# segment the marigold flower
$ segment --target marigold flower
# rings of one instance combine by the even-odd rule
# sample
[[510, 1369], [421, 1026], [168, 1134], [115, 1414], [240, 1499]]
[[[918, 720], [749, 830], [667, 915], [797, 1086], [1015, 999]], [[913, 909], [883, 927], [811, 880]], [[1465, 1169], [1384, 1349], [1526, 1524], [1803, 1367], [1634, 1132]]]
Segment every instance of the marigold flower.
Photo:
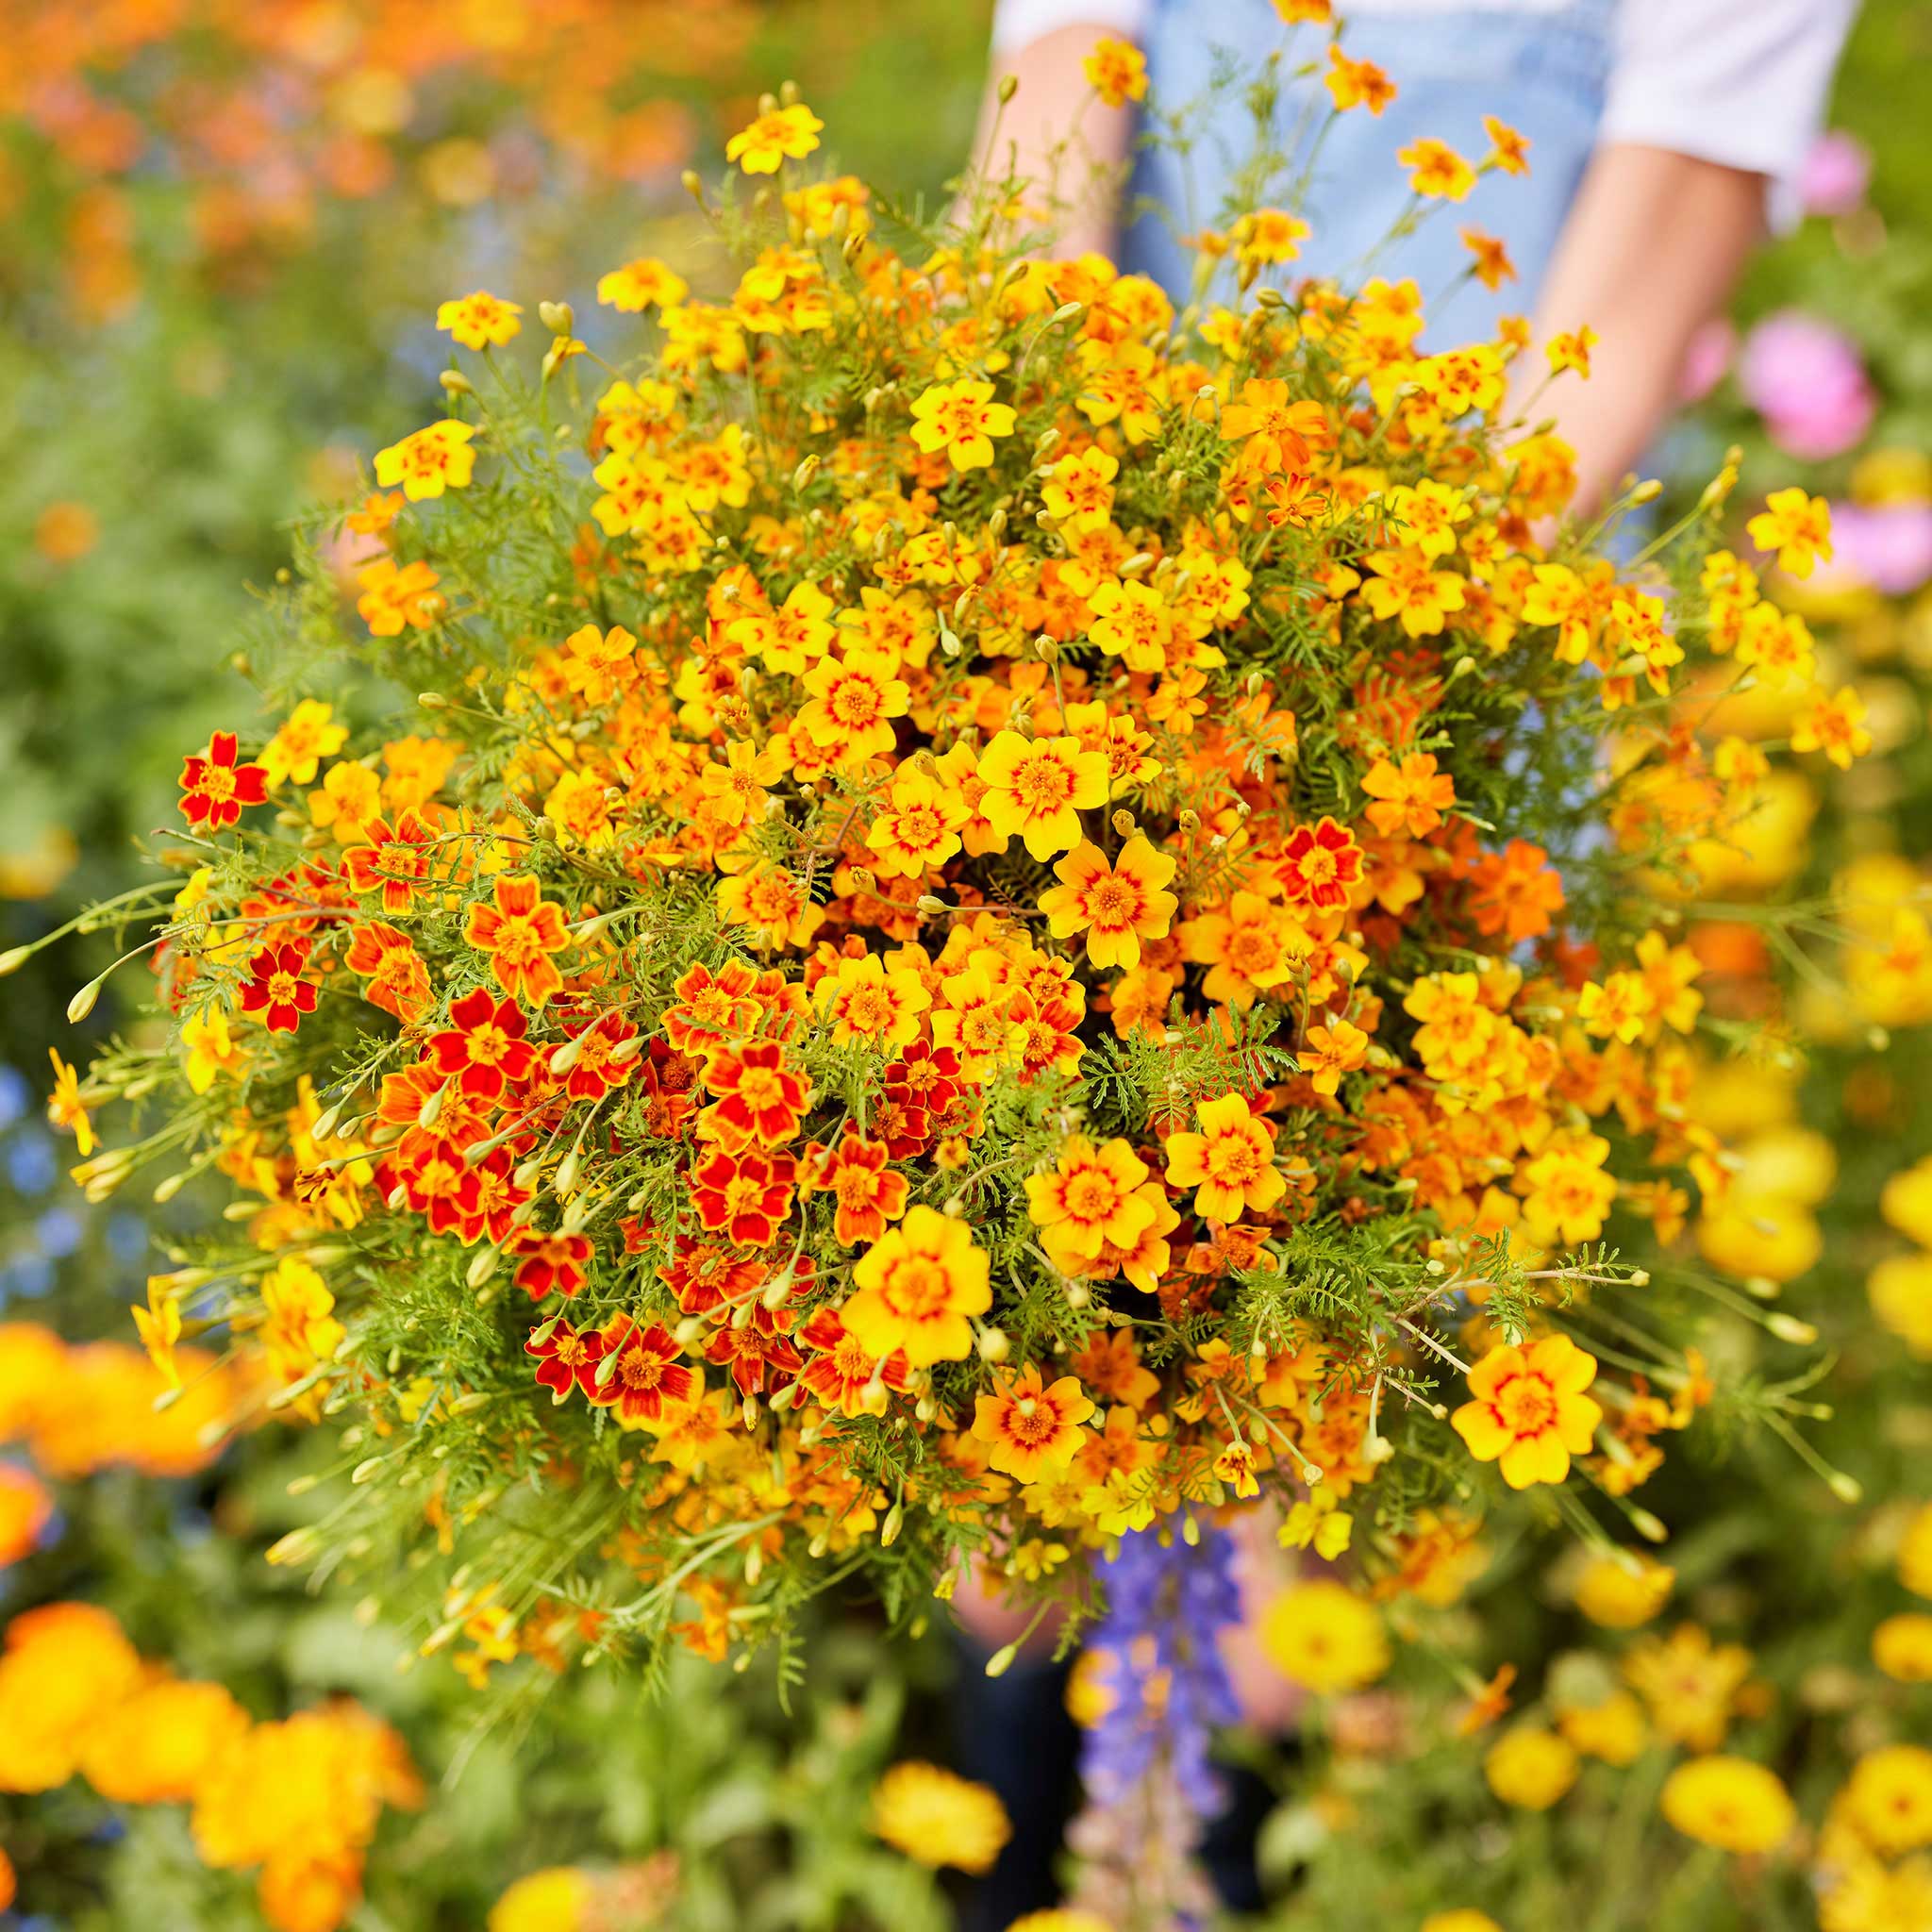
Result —
[[1337, 111], [1347, 111], [1358, 106], [1367, 108], [1371, 114], [1378, 117], [1397, 93], [1397, 89], [1381, 68], [1370, 61], [1353, 59], [1343, 54], [1339, 45], [1331, 42], [1329, 49], [1330, 69], [1324, 79]]
[[1037, 1364], [1030, 1364], [1017, 1375], [996, 1381], [993, 1394], [977, 1396], [972, 1435], [989, 1447], [989, 1466], [1029, 1484], [1049, 1471], [1062, 1469], [1072, 1462], [1085, 1438], [1081, 1425], [1094, 1413], [1094, 1407], [1074, 1376], [1063, 1376], [1046, 1386]]
[[1164, 888], [1177, 870], [1177, 860], [1154, 849], [1138, 832], [1110, 863], [1100, 848], [1085, 841], [1055, 866], [1060, 884], [1040, 893], [1039, 908], [1048, 915], [1050, 932], [1062, 939], [1084, 931], [1086, 957], [1097, 968], [1139, 966], [1142, 941], [1165, 938], [1179, 901]]
[[912, 436], [917, 447], [929, 454], [946, 451], [954, 469], [960, 472], [991, 466], [994, 458], [993, 439], [1012, 435], [1017, 415], [1010, 406], [992, 402], [993, 385], [985, 381], [963, 380], [929, 386], [912, 405]]
[[891, 1767], [873, 1790], [871, 1828], [882, 1839], [917, 1862], [934, 1867], [952, 1866], [974, 1874], [990, 1871], [1011, 1834], [1011, 1827], [998, 1796], [986, 1786], [972, 1783], [927, 1762], [907, 1761]]
[[908, 968], [889, 969], [878, 955], [869, 954], [858, 958], [844, 958], [818, 984], [814, 1000], [833, 1024], [833, 1044], [844, 1045], [858, 1040], [881, 1048], [909, 1046], [920, 1038], [923, 1014], [932, 1006], [931, 994], [917, 972]]
[[1195, 1210], [1206, 1219], [1229, 1223], [1239, 1220], [1245, 1208], [1263, 1212], [1287, 1192], [1287, 1181], [1274, 1164], [1274, 1130], [1253, 1114], [1244, 1096], [1235, 1092], [1196, 1106], [1199, 1132], [1174, 1133], [1167, 1141], [1166, 1179], [1172, 1187], [1195, 1190]]
[[795, 1136], [811, 1093], [810, 1083], [789, 1068], [784, 1048], [775, 1041], [761, 1041], [715, 1051], [707, 1061], [704, 1084], [719, 1099], [706, 1112], [703, 1132], [729, 1146], [741, 1146], [753, 1140], [775, 1147]]
[[1288, 1678], [1321, 1696], [1341, 1694], [1360, 1690], [1385, 1674], [1391, 1659], [1380, 1615], [1373, 1606], [1343, 1584], [1322, 1578], [1298, 1584], [1274, 1598], [1263, 1612], [1258, 1636], [1264, 1654]]
[[[704, 1392], [701, 1375], [678, 1362], [679, 1350], [669, 1332], [659, 1324], [645, 1325], [637, 1317], [619, 1315], [602, 1330], [603, 1358], [586, 1393], [592, 1405], [615, 1407], [623, 1424], [657, 1426], [665, 1424], [673, 1410], [695, 1401]], [[615, 1362], [607, 1374], [605, 1364]]]
[[1536, 1725], [1523, 1725], [1505, 1733], [1491, 1748], [1484, 1758], [1484, 1776], [1491, 1790], [1503, 1802], [1527, 1810], [1546, 1810], [1558, 1802], [1574, 1785], [1580, 1765], [1574, 1748], [1557, 1733]]
[[1095, 43], [1092, 53], [1083, 61], [1083, 70], [1090, 84], [1106, 106], [1115, 108], [1146, 98], [1148, 84], [1145, 58], [1138, 48], [1115, 38], [1103, 38]]
[[319, 992], [314, 982], [303, 977], [308, 962], [308, 947], [294, 941], [260, 947], [249, 961], [249, 976], [240, 985], [239, 997], [242, 1011], [261, 1014], [269, 1031], [295, 1032], [302, 1017], [315, 1010]]
[[211, 831], [237, 824], [242, 808], [266, 802], [268, 774], [260, 763], [237, 764], [238, 741], [235, 733], [213, 733], [207, 753], [187, 756], [178, 784], [183, 794], [179, 807], [190, 824]]
[[47, 1118], [51, 1124], [75, 1135], [76, 1151], [84, 1159], [92, 1154], [97, 1143], [87, 1105], [83, 1098], [76, 1068], [61, 1060], [57, 1049], [49, 1048], [49, 1057], [54, 1075], [54, 1086], [46, 1104]]
[[1796, 1821], [1796, 1811], [1781, 1781], [1767, 1768], [1737, 1757], [1712, 1756], [1679, 1764], [1665, 1782], [1658, 1802], [1664, 1817], [1674, 1828], [1699, 1842], [1738, 1855], [1759, 1855], [1774, 1850], [1790, 1833]]
[[596, 287], [597, 301], [628, 313], [637, 313], [650, 308], [667, 308], [682, 303], [690, 291], [686, 280], [656, 258], [639, 258], [601, 276]]
[[1398, 151], [1397, 159], [1410, 170], [1410, 188], [1417, 196], [1458, 202], [1465, 200], [1476, 182], [1475, 171], [1455, 150], [1437, 139], [1423, 136]]
[[765, 111], [726, 142], [725, 154], [727, 160], [738, 162], [747, 175], [776, 174], [785, 159], [801, 159], [819, 148], [818, 134], [825, 125], [803, 104]]
[[1574, 331], [1557, 333], [1545, 344], [1551, 373], [1556, 375], [1572, 369], [1586, 380], [1591, 373], [1590, 351], [1598, 340], [1596, 330], [1585, 325]]
[[479, 290], [464, 297], [443, 301], [439, 307], [436, 319], [437, 329], [450, 333], [457, 343], [474, 350], [506, 345], [521, 332], [521, 306]]
[[1347, 905], [1350, 891], [1361, 877], [1362, 854], [1350, 833], [1326, 815], [1313, 826], [1298, 825], [1284, 845], [1276, 872], [1286, 898], [1292, 904], [1307, 904], [1319, 910], [1332, 910]]
[[562, 975], [552, 957], [572, 943], [559, 907], [541, 898], [541, 885], [534, 874], [498, 875], [492, 882], [492, 904], [475, 903], [469, 908], [463, 937], [469, 945], [490, 955], [493, 976], [506, 993], [540, 1008], [562, 989]]
[[1597, 1361], [1564, 1335], [1546, 1337], [1524, 1349], [1504, 1344], [1491, 1349], [1468, 1374], [1472, 1400], [1452, 1413], [1451, 1423], [1477, 1460], [1497, 1461], [1506, 1484], [1519, 1490], [1537, 1483], [1561, 1483], [1567, 1478], [1572, 1457], [1588, 1453], [1604, 1412], [1600, 1405], [1585, 1393], [1596, 1377]]
[[447, 488], [462, 488], [471, 481], [475, 453], [470, 446], [475, 426], [452, 419], [443, 419], [378, 452], [374, 462], [377, 481], [386, 487], [400, 486], [409, 502], [441, 497]]
[[976, 774], [987, 788], [981, 808], [997, 832], [1007, 837], [1019, 836], [1033, 858], [1043, 860], [1073, 848], [1082, 839], [1078, 811], [1106, 803], [1108, 771], [1104, 754], [1083, 750], [1075, 738], [1028, 739], [1016, 730], [1001, 730], [979, 758]]
[[1830, 508], [1824, 497], [1808, 496], [1802, 488], [1791, 487], [1773, 491], [1766, 498], [1766, 509], [1751, 518], [1746, 526], [1751, 541], [1761, 551], [1774, 554], [1779, 570], [1803, 580], [1810, 575], [1816, 562], [1833, 560]]
[[540, 1361], [534, 1376], [538, 1385], [551, 1391], [554, 1404], [561, 1405], [574, 1390], [580, 1391], [589, 1401], [598, 1402], [597, 1374], [607, 1350], [606, 1336], [599, 1330], [579, 1331], [560, 1318], [545, 1324], [548, 1332], [537, 1331], [525, 1344], [525, 1352]]
[[841, 1311], [844, 1326], [860, 1347], [876, 1359], [902, 1350], [914, 1368], [966, 1357], [972, 1350], [971, 1317], [983, 1313], [991, 1306], [989, 1257], [974, 1244], [967, 1224], [922, 1204], [911, 1208], [902, 1224], [888, 1231], [855, 1265], [853, 1278], [858, 1290]]
[[1030, 1219], [1046, 1232], [1048, 1251], [1058, 1264], [1077, 1273], [1080, 1263], [1095, 1259], [1107, 1244], [1131, 1250], [1156, 1217], [1155, 1205], [1140, 1192], [1149, 1178], [1148, 1170], [1124, 1139], [1113, 1139], [1098, 1147], [1083, 1136], [1073, 1136], [1064, 1143], [1054, 1170], [1026, 1177]]

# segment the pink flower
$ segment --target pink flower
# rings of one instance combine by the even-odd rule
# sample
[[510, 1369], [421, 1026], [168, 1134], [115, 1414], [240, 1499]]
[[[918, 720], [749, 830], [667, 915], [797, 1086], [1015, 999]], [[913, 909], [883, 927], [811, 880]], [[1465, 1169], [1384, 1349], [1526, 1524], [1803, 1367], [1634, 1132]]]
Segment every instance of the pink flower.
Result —
[[1872, 172], [1872, 155], [1864, 143], [1857, 137], [1840, 129], [1823, 133], [1810, 148], [1799, 175], [1798, 194], [1806, 214], [1834, 216], [1852, 212], [1862, 205]]
[[1932, 503], [1901, 502], [1873, 507], [1840, 502], [1832, 504], [1833, 563], [1820, 567], [1819, 579], [1830, 586], [1861, 584], [1891, 596], [1909, 595], [1932, 578]]
[[1781, 310], [1757, 325], [1745, 340], [1738, 375], [1746, 402], [1761, 415], [1773, 439], [1790, 455], [1808, 461], [1838, 455], [1858, 442], [1870, 428], [1878, 402], [1853, 340], [1828, 324], [1795, 310]]

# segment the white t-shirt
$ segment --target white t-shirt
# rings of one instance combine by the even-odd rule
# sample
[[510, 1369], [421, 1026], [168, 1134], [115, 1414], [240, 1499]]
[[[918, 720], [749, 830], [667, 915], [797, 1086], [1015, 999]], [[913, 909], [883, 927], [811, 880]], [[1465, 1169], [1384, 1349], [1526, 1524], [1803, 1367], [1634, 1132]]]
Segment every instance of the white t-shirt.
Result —
[[[1783, 187], [1795, 179], [1822, 124], [1833, 73], [1855, 11], [1857, 0], [1615, 0], [1615, 48], [1599, 141], [1657, 147], [1767, 176]], [[993, 55], [1008, 55], [1052, 31], [1078, 25], [1131, 41], [1142, 35], [1153, 0], [997, 0], [993, 27]], [[1342, 15], [1429, 15], [1472, 11], [1543, 14], [1560, 11], [1567, 0], [1347, 0]], [[1211, 25], [1213, 8], [1203, 6], [1204, 28]]]

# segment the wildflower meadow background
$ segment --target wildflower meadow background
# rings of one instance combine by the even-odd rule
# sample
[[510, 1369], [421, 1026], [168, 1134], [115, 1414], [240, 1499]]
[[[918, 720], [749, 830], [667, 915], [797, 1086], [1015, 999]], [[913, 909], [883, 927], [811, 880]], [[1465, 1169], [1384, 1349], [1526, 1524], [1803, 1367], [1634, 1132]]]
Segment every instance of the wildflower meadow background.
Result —
[[[1062, 1859], [1071, 1904], [1025, 1932], [1141, 1932], [1196, 1922], [1410, 1932], [1932, 1929], [1932, 178], [1913, 81], [1932, 54], [1922, 0], [1865, 7], [1794, 232], [1769, 246], [1698, 353], [1627, 537], [1530, 535], [1563, 495], [1548, 439], [1488, 433], [1509, 342], [1420, 358], [1399, 291], [1292, 301], [1292, 213], [1231, 219], [1192, 334], [1150, 284], [1001, 253], [999, 193], [946, 229], [982, 84], [987, 9], [926, 4], [1, 5], [0, 639], [0, 1926], [623, 1932], [637, 1926], [953, 1927], [1018, 1826], [980, 1782], [952, 1600], [981, 1587], [1067, 1661], [1082, 1781]], [[1191, 1844], [1231, 1785], [1256, 1793], [1262, 1900], [1219, 1914]], [[1348, 32], [1311, 1], [1281, 9], [1352, 112]], [[1451, 192], [1457, 157], [1419, 158], [1419, 192]], [[1197, 1634], [1245, 1624], [1246, 1668]]]

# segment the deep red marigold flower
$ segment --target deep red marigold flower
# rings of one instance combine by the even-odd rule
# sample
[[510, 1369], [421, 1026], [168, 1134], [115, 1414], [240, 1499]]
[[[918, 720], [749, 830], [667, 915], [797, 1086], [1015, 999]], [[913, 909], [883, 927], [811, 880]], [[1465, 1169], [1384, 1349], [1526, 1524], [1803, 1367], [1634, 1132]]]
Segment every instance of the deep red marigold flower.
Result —
[[240, 1000], [243, 1011], [262, 1013], [268, 1030], [295, 1032], [301, 1017], [316, 1010], [317, 987], [301, 976], [307, 964], [308, 947], [292, 941], [260, 947], [250, 961], [250, 976], [240, 988]]
[[456, 1078], [463, 1091], [483, 1102], [500, 1099], [508, 1084], [520, 1083], [529, 1076], [537, 1051], [525, 1038], [527, 1023], [519, 1006], [510, 997], [496, 998], [485, 988], [477, 987], [454, 1003], [450, 1008], [451, 1028], [431, 1035], [429, 1048], [439, 1074]]
[[768, 1146], [780, 1144], [796, 1134], [810, 1095], [808, 1082], [786, 1068], [783, 1049], [776, 1041], [758, 1041], [714, 1052], [706, 1068], [705, 1084], [718, 1099], [704, 1114], [699, 1131], [727, 1146], [741, 1146], [755, 1139]]
[[604, 1356], [615, 1358], [615, 1366], [602, 1381], [586, 1391], [595, 1405], [616, 1407], [621, 1420], [629, 1424], [654, 1424], [663, 1420], [667, 1409], [687, 1406], [703, 1388], [696, 1374], [677, 1361], [679, 1351], [671, 1334], [660, 1324], [643, 1327], [634, 1317], [618, 1316], [603, 1329]]
[[477, 1177], [465, 1161], [460, 1148], [454, 1141], [429, 1134], [404, 1141], [395, 1166], [410, 1209], [425, 1216], [432, 1234], [458, 1232], [464, 1224], [475, 1223], [480, 1188]]
[[526, 1229], [517, 1235], [513, 1252], [521, 1257], [513, 1277], [515, 1284], [539, 1302], [554, 1291], [566, 1298], [575, 1296], [587, 1283], [587, 1264], [593, 1251], [590, 1238], [578, 1233], [546, 1233]]
[[559, 1318], [541, 1343], [533, 1337], [525, 1345], [525, 1352], [539, 1359], [535, 1378], [538, 1385], [552, 1390], [554, 1402], [560, 1405], [575, 1388], [592, 1401], [600, 1400], [595, 1381], [598, 1367], [607, 1353], [606, 1336], [596, 1329], [580, 1332]]
[[487, 1235], [492, 1243], [500, 1245], [508, 1241], [515, 1230], [514, 1214], [532, 1198], [531, 1191], [515, 1184], [512, 1158], [508, 1151], [499, 1148], [472, 1169], [476, 1185], [473, 1195], [462, 1208], [457, 1231], [466, 1246]]
[[727, 1369], [741, 1395], [756, 1396], [764, 1391], [768, 1369], [777, 1384], [793, 1380], [805, 1364], [787, 1331], [791, 1319], [789, 1310], [771, 1311], [755, 1305], [750, 1319], [741, 1324], [728, 1323], [713, 1331], [703, 1351], [706, 1361]]
[[562, 988], [562, 976], [552, 957], [572, 943], [558, 905], [541, 899], [540, 884], [534, 874], [496, 877], [492, 885], [493, 905], [476, 904], [470, 907], [464, 935], [469, 945], [490, 954], [496, 980], [506, 992], [540, 1008]]
[[770, 1157], [752, 1147], [734, 1153], [721, 1148], [691, 1172], [691, 1197], [705, 1229], [727, 1234], [742, 1246], [760, 1247], [770, 1245], [791, 1207], [795, 1165], [789, 1156]]
[[1307, 904], [1324, 911], [1345, 907], [1351, 890], [1361, 878], [1362, 855], [1351, 833], [1325, 815], [1313, 827], [1298, 826], [1285, 844], [1277, 871], [1286, 897], [1291, 904]]
[[212, 831], [236, 824], [243, 807], [262, 804], [266, 798], [266, 771], [258, 763], [237, 764], [238, 741], [235, 733], [213, 733], [207, 753], [186, 756], [179, 784], [183, 794], [179, 806], [189, 824]]

